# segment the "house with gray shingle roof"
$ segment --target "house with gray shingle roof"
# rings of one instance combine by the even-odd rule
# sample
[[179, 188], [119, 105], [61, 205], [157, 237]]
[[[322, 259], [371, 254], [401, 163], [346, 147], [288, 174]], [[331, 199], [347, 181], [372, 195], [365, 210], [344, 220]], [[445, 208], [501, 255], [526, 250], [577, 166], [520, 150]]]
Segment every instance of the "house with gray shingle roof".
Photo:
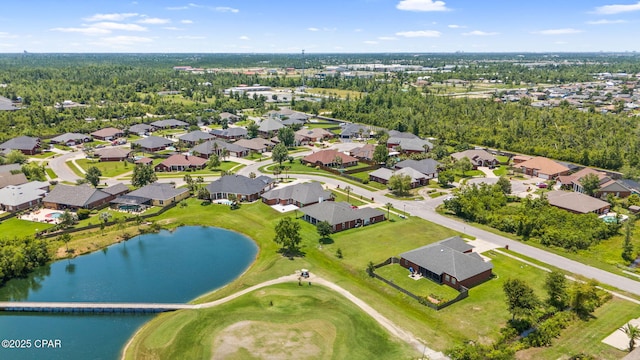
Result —
[[0, 111], [12, 111], [20, 109], [16, 107], [10, 99], [0, 96]]
[[182, 121], [175, 119], [164, 119], [166, 120], [161, 120], [155, 121], [149, 124], [156, 128], [161, 129], [165, 129], [181, 127], [185, 127], [189, 126], [189, 124], [183, 121]]
[[369, 179], [383, 184], [387, 184], [392, 176], [397, 175], [407, 175], [412, 179], [410, 184], [412, 188], [420, 186], [428, 185], [429, 181], [428, 177], [420, 172], [410, 167], [406, 167], [399, 170], [393, 170], [386, 168], [380, 168], [370, 173], [369, 174]]
[[50, 139], [50, 142], [56, 144], [63, 144], [69, 146], [73, 146], [78, 144], [82, 144], [82, 143], [91, 141], [91, 137], [85, 134], [77, 133], [65, 133]]
[[24, 184], [28, 182], [28, 180], [25, 174], [21, 172], [16, 173], [8, 172], [2, 172], [0, 175], [0, 189], [12, 185], [19, 185]]
[[370, 128], [364, 125], [349, 123], [345, 123], [342, 128], [340, 135], [341, 138], [347, 138], [358, 137], [362, 136], [364, 138], [371, 138], [372, 132]]
[[418, 171], [423, 174], [429, 179], [437, 178], [439, 163], [432, 159], [427, 159], [417, 160], [409, 159], [401, 161], [394, 165], [396, 169], [400, 169], [408, 167]]
[[493, 265], [489, 262], [484, 260], [480, 255], [472, 252], [473, 247], [457, 236], [440, 241], [400, 254], [400, 265], [408, 269], [410, 268], [414, 271], [426, 278], [434, 281], [440, 284], [445, 284], [459, 291], [461, 286], [469, 288], [479, 284], [491, 278]]
[[[188, 188], [175, 188], [171, 183], [152, 183], [131, 192], [125, 196], [151, 199], [151, 204], [155, 206], [166, 206], [184, 199], [190, 195]], [[145, 200], [143, 203], [147, 203]]]
[[220, 121], [221, 120], [225, 120], [229, 123], [234, 123], [240, 120], [241, 118], [240, 116], [227, 112], [223, 112], [219, 114]]
[[2, 153], [6, 154], [13, 150], [17, 150], [21, 152], [26, 155], [33, 155], [39, 152], [41, 143], [39, 138], [35, 137], [25, 136], [20, 136], [4, 142], [5, 143], [0, 144], [0, 150], [2, 150]]
[[417, 153], [424, 153], [429, 151], [433, 148], [433, 144], [426, 140], [420, 138], [416, 136], [412, 138], [406, 137], [390, 137], [387, 141], [387, 147], [406, 154]]
[[457, 161], [465, 157], [471, 161], [474, 171], [478, 167], [491, 166], [495, 166], [499, 164], [499, 162], [496, 157], [492, 154], [483, 149], [470, 149], [460, 152], [452, 153], [451, 157]]
[[207, 140], [214, 138], [214, 136], [208, 133], [198, 130], [179, 136], [178, 138], [180, 142], [184, 143], [189, 146], [193, 146]]
[[248, 133], [246, 128], [238, 127], [231, 127], [226, 129], [215, 129], [210, 132], [214, 137], [230, 140], [235, 140], [239, 139], [246, 138]]
[[138, 146], [143, 150], [148, 152], [152, 152], [164, 150], [169, 146], [173, 145], [172, 141], [163, 137], [153, 136], [148, 137], [137, 140], [132, 143], [133, 145]]
[[142, 124], [136, 124], [129, 127], [128, 132], [131, 134], [136, 134], [140, 136], [147, 135], [155, 130], [156, 129], [152, 126], [148, 124], [140, 123]]
[[229, 194], [234, 194], [239, 201], [255, 201], [259, 199], [261, 195], [272, 188], [273, 184], [273, 179], [266, 176], [260, 176], [256, 178], [251, 178], [240, 175], [225, 175], [206, 186], [206, 189], [209, 191], [211, 200], [228, 199]]
[[0, 189], [0, 209], [6, 211], [13, 212], [35, 207], [40, 205], [44, 196], [48, 192], [49, 186], [48, 182], [35, 181], [19, 185], [11, 185]]
[[306, 183], [301, 183], [273, 189], [261, 195], [263, 202], [269, 205], [274, 205], [278, 204], [283, 205], [287, 205], [292, 204], [298, 207], [308, 206], [323, 201], [333, 201], [333, 195], [330, 191], [324, 190], [321, 183], [317, 182], [310, 182]]
[[277, 134], [278, 130], [285, 127], [285, 125], [281, 122], [277, 120], [270, 118], [268, 118], [263, 120], [258, 124], [259, 126], [258, 130], [261, 135], [266, 136]]
[[86, 209], [94, 209], [109, 203], [109, 201], [115, 197], [99, 189], [96, 189], [87, 184], [72, 186], [62, 184], [58, 184], [47, 194], [43, 200], [44, 207], [60, 210], [71, 209], [71, 210]]
[[240, 139], [233, 144], [249, 149], [250, 151], [254, 151], [258, 153], [262, 153], [267, 151], [271, 149], [275, 144], [269, 140], [261, 138], [254, 138], [252, 139]]
[[190, 150], [195, 155], [207, 159], [214, 154], [221, 156], [224, 149], [228, 150], [229, 154], [236, 157], [243, 157], [249, 155], [249, 149], [232, 143], [228, 143], [224, 141], [216, 140], [211, 140], [197, 145]]
[[384, 212], [377, 209], [367, 207], [359, 209], [346, 202], [323, 201], [312, 205], [301, 208], [303, 215], [302, 219], [314, 225], [325, 220], [332, 226], [333, 232], [336, 232], [362, 226], [364, 226], [385, 220]]

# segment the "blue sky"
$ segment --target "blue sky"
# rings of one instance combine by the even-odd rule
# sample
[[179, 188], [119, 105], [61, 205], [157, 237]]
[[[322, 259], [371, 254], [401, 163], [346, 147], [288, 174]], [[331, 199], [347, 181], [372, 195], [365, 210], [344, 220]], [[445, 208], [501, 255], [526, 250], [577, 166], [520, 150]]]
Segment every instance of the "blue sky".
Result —
[[296, 53], [303, 49], [310, 53], [335, 52], [539, 52], [640, 51], [640, 0], [547, 0], [530, 1], [514, 0], [325, 0], [321, 1], [301, 0], [220, 0], [169, 1], [163, 0], [112, 1], [74, 0], [23, 0], [3, 2], [0, 17], [0, 52], [160, 52], [237, 52]]

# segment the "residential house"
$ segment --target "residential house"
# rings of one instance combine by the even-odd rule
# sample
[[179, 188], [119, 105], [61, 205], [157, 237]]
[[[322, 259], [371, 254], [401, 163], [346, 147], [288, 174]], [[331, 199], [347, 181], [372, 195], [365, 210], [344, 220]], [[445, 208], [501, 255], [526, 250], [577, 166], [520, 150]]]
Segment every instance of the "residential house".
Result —
[[406, 167], [396, 171], [386, 168], [380, 168], [374, 171], [369, 174], [369, 179], [372, 181], [378, 182], [383, 184], [387, 184], [392, 176], [397, 175], [406, 175], [410, 177], [411, 181], [410, 185], [412, 189], [413, 188], [421, 186], [428, 185], [429, 181], [428, 177], [422, 173], [410, 167]]
[[512, 157], [513, 164], [516, 165], [532, 159], [533, 159], [533, 157], [524, 155], [516, 155]]
[[[129, 200], [136, 199], [130, 197], [138, 197], [138, 200], [146, 199], [150, 199], [151, 205], [164, 207], [182, 200], [190, 196], [189, 188], [175, 188], [173, 184], [167, 183], [152, 183], [131, 192], [124, 196], [129, 197]], [[143, 201], [139, 204], [149, 204], [148, 200], [147, 201]], [[119, 200], [123, 200], [121, 196]]]
[[263, 153], [268, 151], [275, 145], [271, 141], [266, 139], [260, 138], [254, 138], [252, 139], [241, 139], [233, 143], [234, 144], [258, 153]]
[[607, 213], [610, 209], [610, 205], [609, 203], [581, 193], [576, 192], [558, 191], [551, 191], [545, 194], [550, 205], [575, 213], [580, 214], [594, 213], [599, 214]]
[[349, 123], [344, 123], [340, 135], [341, 138], [370, 138], [372, 134], [370, 128], [364, 125]]
[[175, 154], [164, 160], [154, 167], [155, 171], [162, 172], [181, 171], [194, 170], [198, 170], [204, 168], [207, 160], [203, 158], [196, 156], [192, 156], [179, 154]]
[[189, 124], [183, 121], [182, 121], [175, 119], [164, 119], [166, 120], [161, 120], [155, 121], [149, 124], [151, 125], [157, 129], [166, 129], [181, 128], [185, 128], [190, 125]]
[[426, 140], [420, 138], [410, 133], [399, 133], [394, 137], [389, 137], [387, 141], [387, 147], [394, 150], [404, 154], [421, 153], [425, 153], [433, 149], [433, 144]]
[[531, 159], [514, 165], [514, 167], [520, 169], [524, 174], [545, 179], [553, 179], [562, 175], [566, 175], [571, 171], [568, 167], [560, 164], [550, 159], [543, 157], [535, 157]]
[[280, 120], [284, 123], [288, 120], [293, 120], [285, 125], [299, 124], [303, 124], [307, 122], [309, 118], [307, 114], [289, 109], [290, 108], [283, 108], [279, 110], [272, 110], [267, 113], [267, 116], [271, 118]]
[[106, 141], [110, 141], [120, 137], [123, 137], [125, 135], [123, 131], [119, 129], [111, 127], [101, 129], [93, 132], [90, 134], [94, 139]]
[[[356, 166], [358, 163], [358, 159], [354, 157], [338, 151], [331, 149], [316, 152], [306, 156], [302, 160], [302, 162], [307, 164], [320, 165], [328, 167], [338, 166], [347, 167]], [[336, 160], [339, 158], [341, 160]]]
[[49, 189], [49, 182], [32, 181], [21, 185], [10, 185], [0, 189], [0, 208], [4, 211], [13, 212], [39, 206], [41, 203], [43, 198]]
[[117, 161], [125, 161], [130, 157], [131, 151], [130, 149], [118, 147], [114, 147], [110, 148], [106, 148], [95, 150], [94, 154], [98, 156], [100, 162]]
[[259, 197], [273, 187], [273, 179], [266, 176], [260, 176], [256, 178], [251, 178], [240, 175], [225, 175], [206, 186], [206, 189], [209, 191], [211, 200], [228, 199], [230, 194], [235, 196], [238, 201], [255, 201], [261, 198]]
[[221, 157], [224, 151], [227, 150], [229, 155], [237, 157], [243, 157], [249, 155], [249, 149], [238, 145], [234, 143], [228, 143], [224, 141], [216, 140], [210, 140], [197, 145], [190, 150], [194, 155], [202, 158], [207, 159], [213, 154], [217, 155]]
[[630, 196], [632, 191], [624, 182], [612, 179], [607, 173], [586, 167], [570, 175], [560, 176], [557, 178], [564, 188], [570, 188], [574, 191], [582, 193], [586, 193], [585, 192], [582, 182], [587, 175], [592, 174], [598, 178], [598, 187], [595, 191], [594, 196], [600, 198], [605, 198], [610, 194], [622, 198]]
[[148, 124], [142, 123], [140, 124], [136, 124], [129, 127], [128, 132], [131, 134], [135, 134], [139, 136], [146, 136], [148, 135], [156, 129], [152, 126]]
[[138, 146], [142, 150], [148, 152], [154, 152], [163, 150], [172, 145], [174, 145], [172, 141], [163, 137], [153, 136], [148, 137], [137, 140], [132, 143], [134, 146]]
[[77, 133], [65, 133], [50, 139], [50, 143], [55, 144], [63, 144], [67, 146], [72, 146], [80, 144], [91, 141], [91, 137], [85, 134]]
[[178, 138], [180, 142], [188, 146], [193, 146], [205, 141], [212, 139], [214, 136], [208, 133], [198, 130], [179, 136]]
[[473, 247], [457, 236], [447, 239], [400, 254], [400, 265], [408, 269], [410, 268], [417, 273], [440, 284], [445, 284], [459, 291], [462, 287], [469, 288], [491, 279], [493, 266], [491, 262], [485, 261], [479, 254], [472, 252]]
[[0, 189], [8, 186], [12, 186], [24, 184], [28, 182], [28, 180], [25, 174], [21, 172], [17, 173], [7, 172], [2, 172], [0, 175]]
[[240, 121], [241, 117], [235, 114], [234, 114], [227, 112], [223, 112], [219, 114], [219, 116], [221, 121], [226, 121], [230, 124], [235, 123], [238, 121]]
[[35, 155], [40, 151], [40, 147], [41, 143], [39, 138], [35, 137], [25, 136], [20, 136], [4, 142], [5, 143], [0, 144], [0, 150], [3, 154], [7, 154], [13, 150], [17, 150], [21, 152], [26, 155]]
[[100, 189], [103, 191], [108, 194], [113, 198], [123, 195], [129, 192], [130, 191], [129, 187], [122, 183], [118, 183], [113, 185], [106, 188]]
[[322, 128], [315, 128], [311, 129], [301, 129], [295, 132], [296, 136], [300, 136], [304, 138], [307, 138], [309, 142], [318, 142], [323, 141], [326, 139], [334, 138], [332, 137], [336, 136], [332, 133]]
[[473, 149], [451, 154], [452, 158], [457, 161], [463, 158], [468, 158], [473, 166], [474, 171], [479, 167], [497, 166], [499, 163], [498, 159], [492, 154], [483, 149]]
[[366, 144], [360, 147], [354, 148], [350, 151], [350, 155], [360, 160], [369, 161], [373, 161], [373, 157], [375, 152], [376, 145], [372, 144]]
[[308, 206], [323, 201], [333, 201], [333, 195], [330, 191], [324, 190], [321, 183], [317, 182], [306, 182], [273, 189], [265, 193], [261, 196], [263, 202], [269, 205], [274, 205], [278, 204], [283, 205], [289, 205], [291, 204], [300, 207]]
[[94, 209], [106, 204], [113, 199], [112, 195], [101, 190], [94, 188], [87, 184], [72, 186], [62, 184], [58, 184], [43, 198], [43, 203], [46, 208], [61, 210], [69, 209], [74, 211], [80, 209]]
[[20, 108], [16, 107], [10, 99], [0, 96], [0, 111], [14, 111], [19, 109]]
[[153, 161], [154, 160], [148, 157], [143, 157], [134, 161], [134, 164], [139, 165], [152, 165]]
[[438, 167], [441, 165], [433, 159], [425, 159], [419, 160], [407, 159], [399, 162], [395, 164], [395, 169], [401, 169], [409, 167], [425, 175], [428, 179], [432, 179], [437, 177], [438, 173]]
[[210, 132], [214, 137], [229, 140], [236, 140], [246, 138], [248, 133], [246, 129], [241, 127], [232, 127], [225, 129], [215, 129]]
[[331, 225], [333, 232], [336, 232], [379, 222], [385, 220], [384, 212], [374, 208], [367, 207], [358, 209], [346, 202], [323, 201], [318, 203], [301, 208], [303, 215], [303, 219], [313, 225], [323, 221], [327, 221]]
[[277, 134], [278, 130], [286, 126], [281, 122], [272, 118], [268, 118], [261, 121], [258, 125], [259, 126], [258, 131], [261, 136], [266, 137], [271, 137]]

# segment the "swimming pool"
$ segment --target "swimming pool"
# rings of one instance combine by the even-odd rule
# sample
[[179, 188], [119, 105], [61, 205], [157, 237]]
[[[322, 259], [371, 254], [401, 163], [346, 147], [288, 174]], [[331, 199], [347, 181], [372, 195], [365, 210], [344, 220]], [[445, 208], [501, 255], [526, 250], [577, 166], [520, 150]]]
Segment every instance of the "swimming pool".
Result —
[[46, 215], [45, 216], [46, 218], [50, 218], [57, 219], [61, 217], [62, 215], [62, 213], [58, 212], [53, 212]]

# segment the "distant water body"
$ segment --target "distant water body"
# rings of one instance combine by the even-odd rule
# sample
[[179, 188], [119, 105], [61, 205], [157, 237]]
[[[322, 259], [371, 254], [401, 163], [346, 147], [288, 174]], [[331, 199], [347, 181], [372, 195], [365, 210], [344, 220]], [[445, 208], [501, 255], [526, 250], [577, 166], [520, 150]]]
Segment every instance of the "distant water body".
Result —
[[[157, 234], [146, 234], [75, 259], [59, 261], [38, 269], [27, 278], [11, 280], [0, 289], [0, 301], [87, 302], [185, 303], [207, 292], [225, 285], [241, 275], [255, 259], [258, 249], [252, 240], [240, 234], [223, 229], [208, 227], [181, 227], [172, 232], [164, 231]], [[136, 329], [156, 315], [128, 314], [74, 314], [18, 313], [0, 312], [0, 339], [31, 340], [31, 349], [7, 349], [0, 346], [0, 359], [101, 359], [110, 360], [118, 358], [123, 347]], [[36, 339], [59, 340], [60, 348], [35, 348], [34, 343]]]

